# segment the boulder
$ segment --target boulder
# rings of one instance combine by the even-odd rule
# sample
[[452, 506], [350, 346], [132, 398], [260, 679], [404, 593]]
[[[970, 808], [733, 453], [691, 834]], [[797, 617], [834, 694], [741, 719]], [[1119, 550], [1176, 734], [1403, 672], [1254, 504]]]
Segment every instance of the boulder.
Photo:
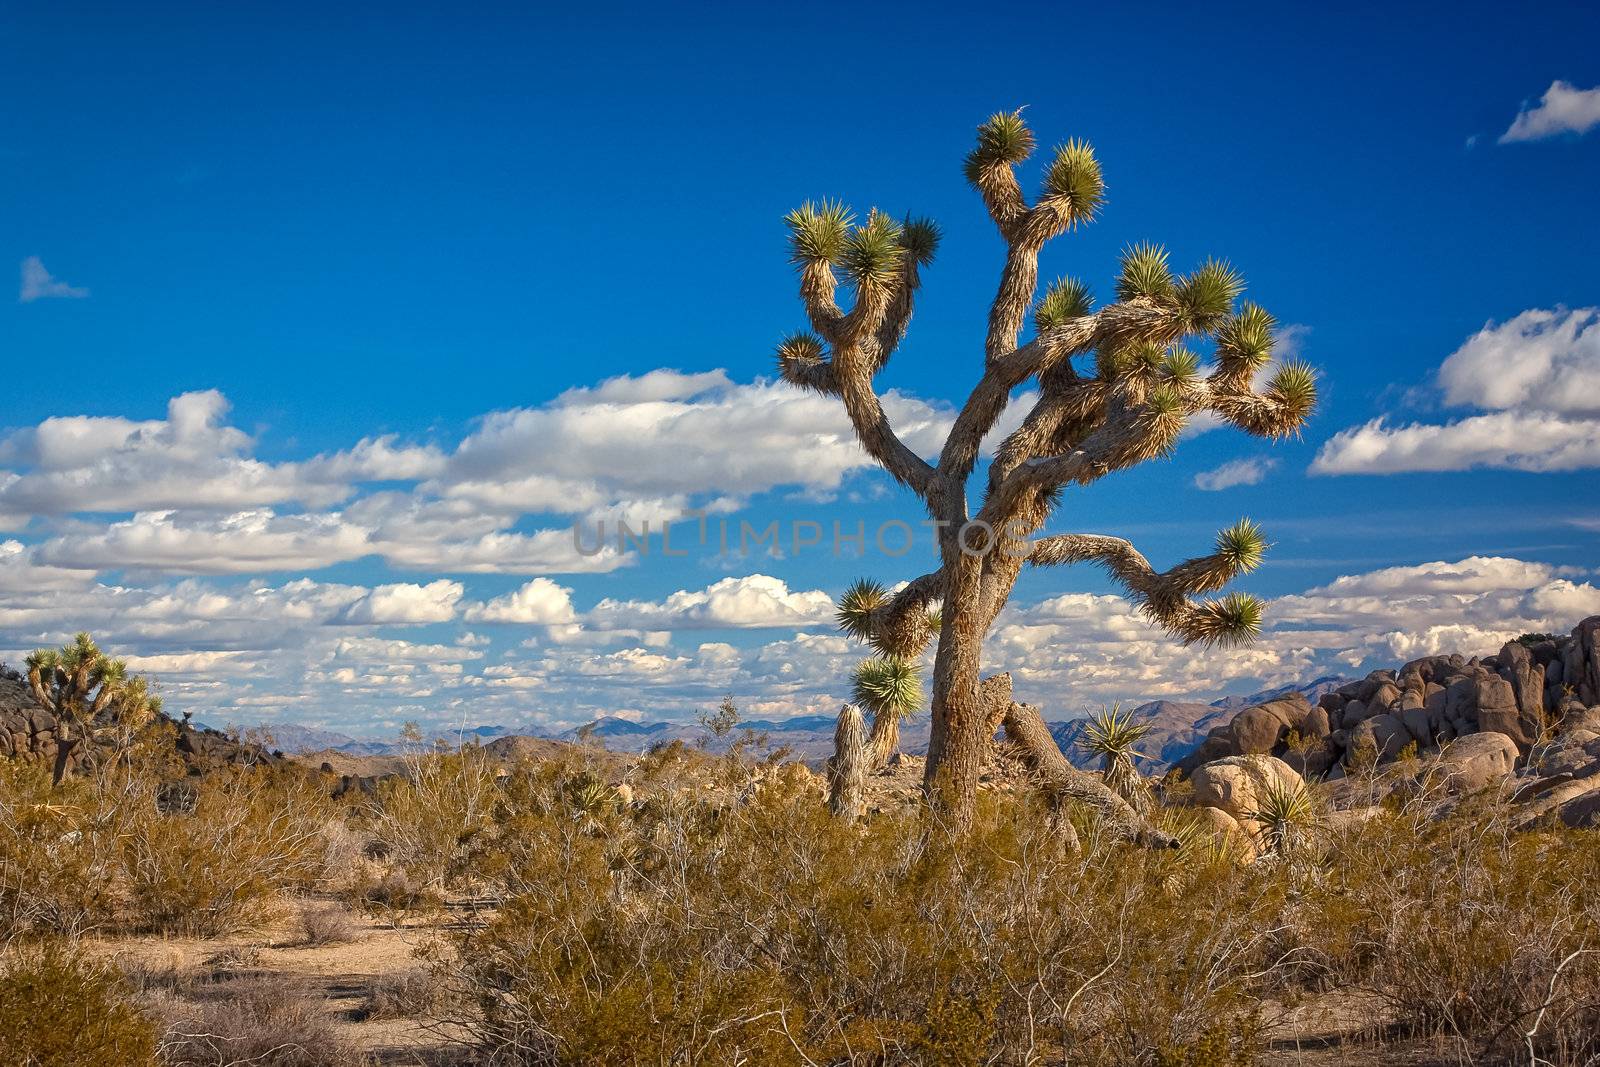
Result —
[[1592, 616], [1579, 624], [1574, 630], [1564, 660], [1566, 684], [1573, 687], [1579, 700], [1586, 706], [1600, 704], [1600, 646], [1600, 616]]
[[1236, 747], [1235, 754], [1270, 753], [1283, 741], [1291, 729], [1304, 731], [1304, 725], [1312, 710], [1303, 695], [1296, 694], [1247, 708], [1234, 717], [1230, 725], [1232, 736]]
[[1351, 731], [1348, 752], [1364, 751], [1369, 745], [1380, 762], [1393, 759], [1414, 739], [1400, 718], [1385, 712], [1362, 721]]
[[1591, 828], [1600, 827], [1600, 788], [1596, 788], [1565, 802], [1558, 810], [1561, 821], [1567, 826], [1573, 828]]
[[1505, 733], [1487, 732], [1458, 738], [1442, 751], [1439, 757], [1439, 765], [1444, 772], [1447, 787], [1458, 793], [1475, 792], [1506, 780], [1514, 773], [1519, 752], [1515, 743]]
[[1249, 814], [1260, 809], [1266, 790], [1273, 782], [1289, 788], [1302, 781], [1299, 775], [1283, 761], [1269, 755], [1254, 754], [1228, 757], [1205, 764], [1195, 770], [1192, 778], [1196, 803], [1201, 805], [1221, 809], [1253, 833], [1259, 827]]
[[1542, 721], [1544, 714], [1544, 667], [1535, 661], [1530, 650], [1517, 640], [1504, 645], [1499, 655], [1502, 675], [1511, 685], [1517, 706], [1525, 724], [1534, 725]]

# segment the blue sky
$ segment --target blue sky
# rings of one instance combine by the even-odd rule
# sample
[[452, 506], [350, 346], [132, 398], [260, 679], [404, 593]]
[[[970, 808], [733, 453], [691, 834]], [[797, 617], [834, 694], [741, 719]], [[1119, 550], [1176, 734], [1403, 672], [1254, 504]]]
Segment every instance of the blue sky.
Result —
[[0, 301], [0, 339], [12, 382], [0, 428], [0, 653], [7, 659], [87, 625], [161, 679], [173, 703], [212, 719], [322, 722], [383, 734], [403, 719], [550, 726], [607, 713], [686, 716], [726, 692], [768, 715], [835, 707], [855, 652], [830, 632], [822, 604], [857, 573], [911, 578], [911, 561], [834, 559], [827, 551], [745, 559], [572, 560], [565, 531], [575, 518], [719, 502], [734, 522], [919, 519], [915, 503], [852, 454], [826, 410], [768, 382], [773, 342], [801, 324], [780, 217], [808, 196], [933, 215], [946, 230], [906, 344], [883, 378], [930, 440], [975, 376], [1001, 245], [959, 166], [978, 120], [1021, 105], [1043, 144], [1086, 137], [1104, 164], [1109, 200], [1099, 222], [1050, 246], [1044, 272], [1078, 274], [1109, 295], [1118, 251], [1133, 240], [1163, 241], [1180, 267], [1226, 256], [1323, 376], [1323, 403], [1302, 441], [1269, 446], [1222, 429], [1191, 437], [1177, 455], [1071, 496], [1055, 528], [1127, 533], [1158, 564], [1204, 550], [1215, 530], [1249, 513], [1276, 541], [1269, 563], [1242, 585], [1282, 604], [1266, 642], [1248, 654], [1191, 656], [1147, 632], [1093, 571], [1029, 574], [991, 651], [1056, 715], [1111, 696], [1212, 695], [1317, 670], [1375, 665], [1441, 646], [1475, 652], [1525, 626], [1568, 626], [1600, 607], [1591, 585], [1600, 518], [1600, 347], [1593, 245], [1600, 232], [1600, 75], [1593, 8], [1376, 7], [1315, 13], [1272, 7], [901, 9], [507, 11], [484, 9], [55, 5], [9, 13], [0, 58], [13, 106], [0, 117], [0, 262], [16, 264], [20, 298]]

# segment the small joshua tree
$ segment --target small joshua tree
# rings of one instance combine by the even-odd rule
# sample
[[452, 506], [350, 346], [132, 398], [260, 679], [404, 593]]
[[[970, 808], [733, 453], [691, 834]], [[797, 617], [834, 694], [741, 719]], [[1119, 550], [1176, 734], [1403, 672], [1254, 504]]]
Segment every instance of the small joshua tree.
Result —
[[852, 700], [872, 715], [871, 731], [866, 743], [867, 772], [872, 773], [882, 769], [898, 749], [900, 720], [912, 715], [921, 707], [923, 699], [921, 671], [916, 663], [891, 656], [878, 656], [863, 661], [853, 673]]
[[[1238, 301], [1244, 283], [1229, 265], [1212, 259], [1185, 276], [1174, 275], [1164, 249], [1147, 243], [1130, 246], [1122, 256], [1114, 301], [1096, 308], [1086, 283], [1062, 278], [1038, 296], [1039, 254], [1048, 241], [1094, 219], [1105, 195], [1100, 165], [1089, 145], [1071, 140], [1055, 149], [1036, 200], [1027, 202], [1015, 171], [1034, 152], [1035, 138], [1019, 113], [999, 113], [982, 124], [964, 168], [1006, 244], [1005, 262], [989, 316], [981, 378], [961, 405], [940, 454], [931, 464], [896, 435], [873, 383], [905, 336], [923, 270], [934, 258], [940, 232], [932, 221], [870, 211], [863, 222], [835, 202], [807, 203], [787, 217], [792, 256], [811, 329], [781, 341], [776, 362], [785, 381], [840, 401], [864, 450], [921, 501], [939, 532], [939, 566], [890, 595], [877, 585], [858, 587], [840, 604], [846, 630], [871, 642], [881, 654], [914, 660], [937, 635], [932, 684], [932, 725], [924, 785], [933, 804], [958, 829], [969, 822], [985, 752], [1013, 705], [1008, 676], [981, 676], [981, 650], [1023, 567], [1093, 562], [1103, 566], [1147, 615], [1181, 641], [1213, 645], [1249, 642], [1261, 629], [1262, 604], [1246, 594], [1196, 601], [1258, 565], [1266, 545], [1258, 527], [1246, 521], [1220, 533], [1213, 552], [1158, 571], [1124, 538], [1070, 533], [1034, 539], [1065, 490], [1172, 452], [1189, 417], [1206, 412], [1259, 437], [1296, 434], [1315, 405], [1315, 373], [1302, 362], [1284, 363], [1259, 391], [1254, 380], [1272, 356], [1274, 320], [1262, 307]], [[1032, 409], [996, 449], [975, 514], [969, 506], [968, 485], [988, 436], [1017, 388], [1031, 383], [1038, 393]], [[1183, 343], [1192, 338], [1215, 342], [1209, 367]], [[838, 300], [841, 272], [854, 297], [847, 307]], [[936, 627], [928, 616], [933, 604], [942, 604]], [[1033, 335], [1021, 340], [1031, 309]]]
[[1132, 719], [1132, 710], [1123, 711], [1120, 704], [1116, 703], [1092, 714], [1078, 745], [1086, 751], [1101, 758], [1103, 779], [1108, 786], [1140, 812], [1147, 812], [1150, 806], [1149, 794], [1134, 764], [1135, 758], [1143, 755], [1134, 748], [1150, 731], [1150, 725], [1135, 723]]
[[849, 820], [857, 818], [864, 808], [867, 759], [864, 722], [859, 708], [847, 703], [841, 710], [837, 722], [835, 736], [835, 754], [828, 765], [829, 807], [833, 815]]
[[28, 684], [37, 702], [56, 719], [57, 754], [52, 780], [58, 785], [65, 776], [72, 751], [83, 740], [103, 736], [114, 731], [130, 732], [150, 721], [161, 709], [161, 699], [152, 694], [144, 678], [128, 674], [126, 661], [106, 657], [87, 632], [79, 632], [73, 642], [57, 650], [38, 650], [26, 658]]

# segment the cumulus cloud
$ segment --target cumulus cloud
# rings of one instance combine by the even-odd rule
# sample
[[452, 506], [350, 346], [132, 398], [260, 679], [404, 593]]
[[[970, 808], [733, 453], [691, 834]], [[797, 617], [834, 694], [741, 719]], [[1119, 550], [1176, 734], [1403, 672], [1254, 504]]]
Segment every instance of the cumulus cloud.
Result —
[[321, 507], [349, 496], [352, 481], [423, 477], [439, 469], [443, 458], [432, 448], [399, 447], [393, 438], [365, 440], [347, 452], [317, 457], [304, 463], [268, 463], [252, 458], [253, 438], [225, 421], [231, 407], [220, 391], [210, 390], [184, 393], [169, 400], [166, 418], [140, 421], [118, 416], [58, 416], [0, 440], [0, 463], [25, 467], [21, 474], [0, 475], [0, 510], [21, 514], [53, 515], [194, 509], [223, 510], [295, 501]]
[[571, 590], [542, 576], [528, 582], [515, 591], [481, 604], [472, 605], [465, 611], [465, 618], [472, 621], [551, 625], [572, 623], [576, 617], [571, 598]]
[[831, 624], [835, 607], [831, 597], [821, 590], [791, 591], [783, 580], [762, 573], [743, 577], [728, 577], [702, 590], [678, 590], [659, 602], [604, 599], [585, 615], [586, 623], [599, 629], [668, 630], [718, 628], [744, 628], [801, 627]]
[[84, 298], [90, 295], [88, 289], [70, 285], [54, 277], [45, 267], [38, 256], [29, 256], [22, 261], [20, 270], [21, 278], [19, 301], [25, 303], [48, 298]]
[[465, 593], [462, 584], [454, 581], [438, 580], [424, 585], [401, 583], [378, 586], [343, 611], [338, 621], [356, 625], [437, 623], [449, 621], [455, 617], [457, 604]]
[[1229, 461], [1212, 470], [1196, 474], [1193, 481], [1197, 488], [1209, 491], [1219, 491], [1238, 486], [1258, 485], [1277, 464], [1277, 460], [1269, 457], [1256, 457]]
[[1485, 412], [1442, 423], [1417, 422], [1395, 425], [1381, 417], [1341, 431], [1323, 445], [1311, 467], [1313, 474], [1385, 473], [1493, 468], [1529, 471], [1575, 470], [1600, 466], [1600, 308], [1529, 310], [1503, 323], [1490, 322], [1446, 359], [1435, 376], [1442, 400], [1450, 406], [1485, 408]]
[[1557, 80], [1550, 85], [1536, 107], [1524, 106], [1511, 125], [1499, 139], [1501, 144], [1539, 140], [1566, 133], [1583, 134], [1600, 124], [1600, 87], [1582, 90], [1568, 82]]

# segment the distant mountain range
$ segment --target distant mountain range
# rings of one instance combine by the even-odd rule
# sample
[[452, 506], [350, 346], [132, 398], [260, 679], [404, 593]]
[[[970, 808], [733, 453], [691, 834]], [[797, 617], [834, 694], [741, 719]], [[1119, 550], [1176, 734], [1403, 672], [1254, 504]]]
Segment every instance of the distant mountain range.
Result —
[[[706, 727], [696, 722], [659, 721], [637, 722], [617, 717], [603, 717], [581, 728], [531, 737], [542, 740], [597, 744], [609, 751], [636, 754], [676, 741], [724, 752], [738, 739], [754, 734], [770, 748], [786, 747], [794, 757], [816, 763], [832, 754], [835, 718], [828, 715], [810, 715], [781, 720], [748, 720], [724, 738], [714, 738]], [[1226, 722], [1241, 709], [1298, 691], [1312, 701], [1350, 680], [1330, 675], [1307, 683], [1287, 685], [1247, 695], [1226, 697], [1209, 703], [1157, 700], [1133, 708], [1132, 717], [1153, 727], [1141, 747], [1146, 757], [1140, 768], [1148, 773], [1160, 772], [1196, 748], [1211, 728]], [[332, 750], [350, 756], [387, 756], [402, 752], [401, 742], [360, 740], [338, 732], [290, 724], [268, 725], [274, 747], [290, 753], [307, 754]], [[1086, 767], [1093, 759], [1076, 745], [1086, 726], [1085, 718], [1050, 723], [1051, 730], [1069, 760]], [[930, 725], [926, 712], [902, 724], [901, 750], [917, 756], [926, 752]], [[496, 738], [509, 742], [522, 736], [503, 726], [484, 726], [465, 731], [464, 736], [486, 742]]]

